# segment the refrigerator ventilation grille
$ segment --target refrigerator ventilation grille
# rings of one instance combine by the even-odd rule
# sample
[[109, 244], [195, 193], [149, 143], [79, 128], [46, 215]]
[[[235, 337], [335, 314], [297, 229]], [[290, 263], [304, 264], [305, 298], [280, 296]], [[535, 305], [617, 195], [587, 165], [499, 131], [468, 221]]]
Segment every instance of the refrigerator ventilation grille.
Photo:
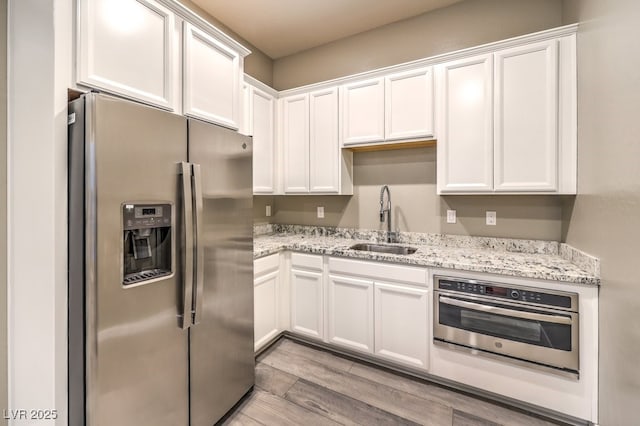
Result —
[[122, 282], [126, 285], [132, 284], [147, 280], [153, 279], [164, 276], [170, 274], [170, 272], [165, 270], [159, 269], [154, 269], [150, 270], [144, 271], [137, 273], [127, 275]]

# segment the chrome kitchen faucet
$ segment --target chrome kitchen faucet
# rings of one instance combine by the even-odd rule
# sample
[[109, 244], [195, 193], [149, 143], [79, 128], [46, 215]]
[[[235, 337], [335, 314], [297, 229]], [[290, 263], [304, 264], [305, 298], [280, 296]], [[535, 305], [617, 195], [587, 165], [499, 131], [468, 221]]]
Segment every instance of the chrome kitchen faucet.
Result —
[[[384, 222], [385, 218], [385, 211], [387, 214], [387, 236], [386, 240], [388, 243], [392, 243], [396, 242], [396, 238], [397, 236], [395, 232], [392, 232], [391, 215], [391, 202], [390, 191], [387, 185], [385, 185], [381, 188], [380, 195], [380, 223]], [[384, 194], [386, 190], [387, 196], [387, 209], [384, 208]]]

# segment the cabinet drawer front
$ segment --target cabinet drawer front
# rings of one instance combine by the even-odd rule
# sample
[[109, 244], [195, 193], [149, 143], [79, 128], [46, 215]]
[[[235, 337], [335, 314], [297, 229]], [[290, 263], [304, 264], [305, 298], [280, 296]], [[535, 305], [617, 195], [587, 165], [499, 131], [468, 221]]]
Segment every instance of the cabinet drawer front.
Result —
[[279, 269], [279, 254], [274, 254], [254, 260], [254, 275], [260, 275], [275, 269]]
[[329, 258], [329, 273], [336, 273], [369, 277], [376, 279], [402, 282], [427, 287], [427, 268], [406, 266], [391, 264], [353, 260], [342, 258]]
[[293, 268], [302, 268], [306, 269], [322, 271], [323, 267], [323, 257], [320, 255], [315, 255], [299, 253], [292, 253], [291, 258]]

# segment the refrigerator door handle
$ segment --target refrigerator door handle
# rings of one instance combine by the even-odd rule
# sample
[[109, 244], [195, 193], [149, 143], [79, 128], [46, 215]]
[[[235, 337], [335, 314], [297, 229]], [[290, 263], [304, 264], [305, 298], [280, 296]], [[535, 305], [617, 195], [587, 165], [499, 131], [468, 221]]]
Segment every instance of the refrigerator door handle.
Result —
[[180, 326], [183, 329], [188, 329], [191, 325], [193, 321], [192, 316], [193, 292], [194, 262], [193, 204], [192, 189], [192, 168], [190, 163], [185, 162], [181, 162], [180, 167], [182, 194], [182, 222], [183, 226], [182, 231], [182, 258], [183, 272], [182, 276], [183, 280], [182, 311]]
[[195, 266], [196, 292], [194, 296], [194, 304], [195, 308], [193, 318], [193, 325], [200, 323], [202, 315], [203, 296], [204, 288], [204, 246], [203, 242], [204, 238], [203, 215], [203, 200], [201, 174], [201, 169], [199, 164], [193, 164], [193, 180], [195, 212], [195, 251], [196, 257]]

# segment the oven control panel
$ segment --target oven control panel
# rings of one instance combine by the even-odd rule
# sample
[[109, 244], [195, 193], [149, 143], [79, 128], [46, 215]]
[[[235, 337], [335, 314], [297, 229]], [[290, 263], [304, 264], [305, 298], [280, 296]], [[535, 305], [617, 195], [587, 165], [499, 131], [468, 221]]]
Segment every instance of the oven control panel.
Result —
[[446, 278], [442, 277], [434, 277], [437, 289], [491, 297], [501, 299], [506, 299], [556, 307], [572, 308], [572, 297], [568, 295], [550, 293], [536, 288], [514, 287], [509, 287], [492, 283], [474, 280]]

